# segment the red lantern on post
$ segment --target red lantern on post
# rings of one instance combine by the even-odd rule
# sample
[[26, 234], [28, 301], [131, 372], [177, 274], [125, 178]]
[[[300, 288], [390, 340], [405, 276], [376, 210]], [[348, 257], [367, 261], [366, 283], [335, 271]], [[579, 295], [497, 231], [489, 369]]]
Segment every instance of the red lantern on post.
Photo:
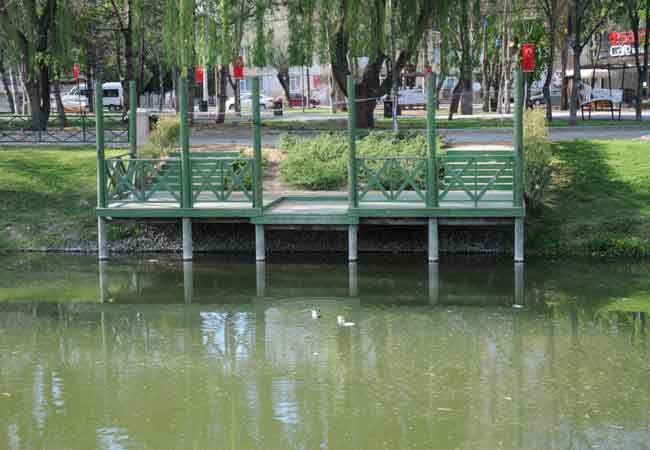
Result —
[[535, 68], [535, 45], [530, 43], [522, 45], [522, 72], [534, 72]]
[[244, 77], [244, 61], [242, 56], [241, 55], [237, 57], [237, 58], [233, 64], [233, 74], [235, 79], [243, 79]]
[[78, 81], [79, 77], [79, 65], [76, 63], [74, 63], [73, 66], [73, 79], [74, 81]]

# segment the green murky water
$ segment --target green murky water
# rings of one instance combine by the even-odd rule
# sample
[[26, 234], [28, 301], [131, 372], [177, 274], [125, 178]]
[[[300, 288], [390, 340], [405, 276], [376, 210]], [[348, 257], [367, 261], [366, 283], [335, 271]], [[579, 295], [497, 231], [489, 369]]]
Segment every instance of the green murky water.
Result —
[[[174, 259], [142, 260], [116, 259], [100, 266], [93, 257], [26, 256], [0, 257], [0, 449], [247, 449], [650, 449], [650, 264], [531, 261], [518, 271], [509, 260], [481, 259], [444, 260], [438, 267], [429, 267], [418, 258], [389, 256], [352, 266], [339, 262], [275, 262], [257, 266], [242, 260], [200, 260], [185, 266]], [[355, 326], [338, 326], [339, 314]], [[313, 307], [321, 310], [320, 320], [310, 318]]]

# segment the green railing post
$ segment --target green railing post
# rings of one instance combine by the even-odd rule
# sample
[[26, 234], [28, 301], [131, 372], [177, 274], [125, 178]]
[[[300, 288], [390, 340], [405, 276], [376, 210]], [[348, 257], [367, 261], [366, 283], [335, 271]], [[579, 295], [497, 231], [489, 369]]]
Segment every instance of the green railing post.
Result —
[[252, 78], [252, 113], [253, 135], [254, 160], [253, 173], [253, 207], [258, 208], [263, 208], [263, 185], [262, 162], [261, 137], [261, 123], [259, 98], [260, 94], [259, 85], [259, 77], [256, 76]]
[[[103, 104], [103, 96], [102, 89], [95, 89], [95, 100], [96, 112], [95, 116], [96, 128], [96, 140], [97, 162], [97, 202], [99, 208], [107, 208], [107, 187], [106, 178], [107, 180], [104, 142]], [[97, 81], [98, 85], [101, 86], [101, 82]]]
[[438, 194], [436, 148], [436, 127], [435, 120], [436, 106], [435, 97], [436, 75], [430, 72], [426, 77], [427, 97], [427, 187], [426, 206], [429, 208], [438, 206]]
[[137, 96], [136, 83], [134, 79], [129, 82], [129, 134], [130, 148], [131, 158], [135, 159], [137, 155], [137, 124], [136, 120], [137, 108]]
[[348, 179], [348, 184], [350, 208], [358, 208], [358, 189], [357, 184], [358, 176], [357, 169], [356, 146], [356, 122], [355, 99], [355, 84], [353, 76], [348, 74], [347, 79], [348, 125], [348, 134], [349, 146], [348, 150], [349, 156]]
[[515, 97], [514, 126], [515, 173], [513, 188], [513, 205], [519, 207], [523, 206], [523, 169], [524, 165], [523, 144], [523, 75], [520, 69], [515, 72]]
[[186, 76], [181, 76], [178, 83], [179, 89], [180, 117], [181, 165], [181, 208], [192, 208], [192, 176], [189, 149], [189, 134], [188, 111], [188, 103], [187, 80]]

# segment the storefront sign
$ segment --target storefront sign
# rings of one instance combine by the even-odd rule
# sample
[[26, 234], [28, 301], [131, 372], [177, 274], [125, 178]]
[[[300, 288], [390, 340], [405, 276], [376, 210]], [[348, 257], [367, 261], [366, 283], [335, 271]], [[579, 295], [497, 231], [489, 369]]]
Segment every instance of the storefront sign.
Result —
[[[618, 57], [633, 56], [635, 53], [634, 43], [635, 45], [635, 36], [633, 31], [625, 31], [621, 32], [617, 31], [613, 31], [609, 33], [608, 37], [610, 45], [610, 50], [609, 52], [611, 57]], [[644, 50], [643, 46], [648, 38], [648, 34], [646, 29], [639, 29], [639, 54], [643, 54]]]

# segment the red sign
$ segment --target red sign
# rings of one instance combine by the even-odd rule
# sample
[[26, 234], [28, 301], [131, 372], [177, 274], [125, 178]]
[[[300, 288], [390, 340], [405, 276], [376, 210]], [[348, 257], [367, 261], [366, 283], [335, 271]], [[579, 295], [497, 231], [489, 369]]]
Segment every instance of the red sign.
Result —
[[534, 72], [535, 68], [535, 44], [522, 44], [522, 72]]
[[425, 73], [429, 74], [433, 73], [433, 69], [431, 65], [427, 65], [425, 68]]
[[74, 63], [73, 66], [73, 80], [76, 81], [78, 80], [79, 76], [79, 65], [76, 63]]
[[[620, 45], [634, 45], [635, 41], [634, 31], [622, 31], [624, 32], [611, 31], [608, 36], [611, 46]], [[645, 43], [647, 36], [647, 29], [639, 29], [639, 43]]]
[[237, 58], [233, 65], [233, 70], [234, 78], [239, 79], [245, 78], [244, 77], [244, 63], [243, 58], [240, 54]]
[[204, 70], [203, 66], [201, 66], [197, 65], [195, 68], [195, 79], [196, 83], [203, 83], [204, 77]]

